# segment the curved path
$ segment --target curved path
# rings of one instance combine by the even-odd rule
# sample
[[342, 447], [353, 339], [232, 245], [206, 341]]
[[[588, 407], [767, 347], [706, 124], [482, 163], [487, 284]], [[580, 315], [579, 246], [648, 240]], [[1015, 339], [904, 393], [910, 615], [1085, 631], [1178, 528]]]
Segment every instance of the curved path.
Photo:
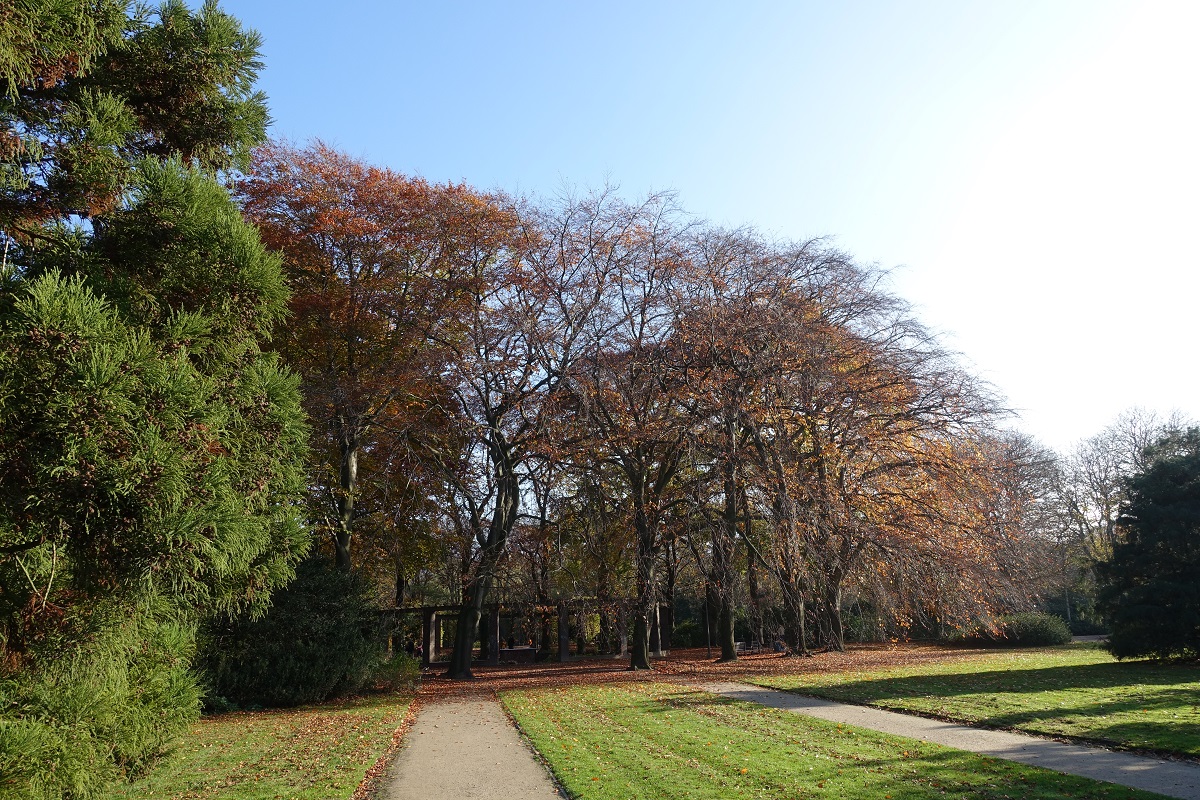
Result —
[[487, 696], [450, 699], [422, 706], [407, 735], [379, 797], [383, 800], [437, 800], [441, 798], [504, 798], [510, 800], [563, 800], [561, 795], [545, 769], [522, 739], [495, 699]]
[[1153, 792], [1185, 800], [1200, 800], [1200, 765], [1141, 756], [1094, 747], [1065, 743], [1033, 736], [978, 728], [867, 707], [847, 704], [734, 682], [696, 683], [697, 688], [728, 697], [895, 735], [918, 739], [981, 754]]

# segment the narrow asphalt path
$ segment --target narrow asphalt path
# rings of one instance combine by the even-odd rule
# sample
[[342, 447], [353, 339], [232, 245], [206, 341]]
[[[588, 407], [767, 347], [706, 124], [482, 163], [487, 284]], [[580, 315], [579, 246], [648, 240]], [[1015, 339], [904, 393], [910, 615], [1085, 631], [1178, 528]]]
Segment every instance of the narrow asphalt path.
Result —
[[384, 800], [463, 800], [471, 798], [502, 798], [506, 800], [563, 800], [545, 768], [535, 757], [494, 698], [482, 696], [431, 703], [421, 707], [379, 795]]
[[720, 695], [836, 722], [930, 742], [1065, 773], [1113, 783], [1186, 800], [1200, 800], [1200, 765], [1170, 761], [1099, 748], [1064, 743], [1032, 736], [970, 727], [909, 715], [815, 698], [733, 682], [698, 683], [696, 687]]

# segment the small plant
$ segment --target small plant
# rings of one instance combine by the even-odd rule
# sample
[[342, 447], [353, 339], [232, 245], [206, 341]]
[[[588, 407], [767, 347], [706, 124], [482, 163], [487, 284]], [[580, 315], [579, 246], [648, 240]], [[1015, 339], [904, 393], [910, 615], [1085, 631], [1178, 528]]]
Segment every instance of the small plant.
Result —
[[382, 662], [373, 673], [369, 682], [371, 688], [378, 691], [405, 692], [415, 691], [421, 679], [421, 667], [419, 659], [402, 653], [395, 653], [388, 659]]

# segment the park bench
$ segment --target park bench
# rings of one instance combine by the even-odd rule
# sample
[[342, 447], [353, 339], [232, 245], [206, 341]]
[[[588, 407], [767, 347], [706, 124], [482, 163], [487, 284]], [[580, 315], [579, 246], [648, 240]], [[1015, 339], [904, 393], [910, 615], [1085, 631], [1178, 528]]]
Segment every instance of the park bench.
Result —
[[761, 642], [749, 642], [738, 641], [734, 643], [736, 655], [755, 654], [761, 653], [763, 649]]

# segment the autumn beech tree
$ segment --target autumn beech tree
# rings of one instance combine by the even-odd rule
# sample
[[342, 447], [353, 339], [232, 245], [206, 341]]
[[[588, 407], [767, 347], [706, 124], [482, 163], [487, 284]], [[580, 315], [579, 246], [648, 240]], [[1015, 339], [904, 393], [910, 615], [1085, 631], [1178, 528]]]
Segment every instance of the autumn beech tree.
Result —
[[462, 585], [462, 603], [448, 675], [457, 679], [471, 678], [471, 651], [478, 634], [478, 624], [521, 509], [523, 490], [538, 462], [553, 457], [558, 446], [549, 434], [552, 416], [557, 415], [564, 381], [582, 351], [608, 283], [610, 254], [597, 244], [593, 231], [606, 221], [597, 215], [594, 200], [564, 200], [544, 208], [528, 206], [515, 212], [522, 222], [508, 240], [467, 239], [460, 273], [470, 289], [458, 313], [463, 330], [454, 337], [441, 337], [438, 345], [446, 356], [443, 379], [451, 397], [456, 429], [466, 443], [457, 462], [450, 453], [444, 461], [444, 475], [454, 486], [469, 529], [471, 564]]
[[824, 647], [843, 648], [842, 591], [850, 577], [858, 576], [866, 555], [906, 544], [912, 548], [960, 507], [952, 497], [940, 502], [925, 492], [971, 471], [946, 444], [987, 420], [991, 406], [975, 385], [904, 312], [903, 304], [876, 289], [874, 276], [818, 242], [792, 246], [726, 239], [710, 240], [705, 262], [713, 286], [711, 306], [691, 322], [692, 351], [708, 350], [705, 424], [721, 433], [708, 435], [726, 497], [722, 537], [713, 543], [714, 564], [723, 561], [738, 521], [739, 493], [753, 492], [771, 519], [771, 536], [743, 536], [756, 558], [776, 576], [787, 612], [790, 645], [799, 653], [808, 647], [807, 620], [817, 621], [816, 638]]
[[650, 626], [657, 613], [656, 565], [663, 545], [664, 521], [672, 505], [678, 503], [684, 483], [680, 471], [687, 450], [689, 417], [685, 410], [689, 402], [671, 340], [675, 334], [679, 308], [675, 292], [690, 267], [684, 240], [686, 228], [669, 197], [654, 196], [636, 207], [607, 199], [596, 207], [585, 245], [590, 252], [603, 254], [608, 280], [582, 355], [576, 360], [571, 376], [570, 412], [575, 416], [578, 450], [587, 461], [608, 466], [623, 484], [620, 489], [635, 538], [636, 588], [630, 668], [650, 669]]
[[292, 317], [279, 331], [278, 346], [300, 375], [307, 409], [314, 423], [320, 466], [315, 481], [325, 493], [321, 516], [327, 519], [339, 567], [350, 569], [352, 538], [357, 520], [370, 508], [362, 504], [364, 474], [373, 467], [376, 473], [367, 485], [378, 496], [388, 492], [388, 465], [406, 462], [397, 456], [426, 447], [447, 448], [450, 427], [439, 381], [448, 352], [436, 343], [452, 341], [461, 334], [463, 314], [476, 288], [474, 269], [480, 246], [490, 250], [517, 225], [511, 213], [494, 199], [463, 186], [432, 184], [359, 162], [319, 142], [300, 148], [281, 143], [268, 144], [256, 151], [251, 172], [238, 186], [245, 213], [257, 225], [267, 245], [281, 252], [292, 293]]
[[752, 440], [750, 407], [758, 396], [762, 362], [755, 346], [764, 339], [753, 330], [765, 319], [754, 313], [754, 297], [772, 289], [774, 249], [748, 232], [701, 229], [690, 239], [691, 278], [681, 290], [682, 308], [676, 336], [687, 393], [695, 400], [688, 457], [692, 486], [687, 490], [703, 535], [699, 540], [689, 528], [686, 540], [706, 576], [706, 600], [715, 606], [716, 636], [722, 662], [737, 660], [734, 626], [735, 604], [736, 558], [739, 541], [747, 536], [752, 521], [746, 509]]

